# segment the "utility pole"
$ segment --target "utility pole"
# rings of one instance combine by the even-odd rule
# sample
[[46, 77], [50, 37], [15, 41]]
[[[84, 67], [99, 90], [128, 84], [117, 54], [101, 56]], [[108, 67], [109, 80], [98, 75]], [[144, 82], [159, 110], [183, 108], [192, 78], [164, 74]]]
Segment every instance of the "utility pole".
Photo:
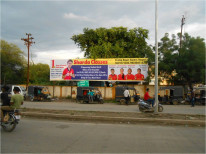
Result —
[[35, 38], [31, 37], [31, 36], [30, 32], [28, 35], [26, 32], [27, 38], [21, 38], [21, 40], [23, 40], [25, 44], [23, 45], [26, 45], [28, 49], [28, 63], [27, 76], [26, 89], [27, 90], [28, 89], [29, 79], [29, 49], [31, 45], [31, 44], [36, 43], [31, 40]]
[[181, 21], [181, 27], [180, 40], [180, 49], [182, 46], [182, 32], [183, 26], [185, 23], [185, 19], [184, 14]]
[[155, 104], [156, 104], [154, 112], [157, 113], [158, 113], [158, 0], [156, 0], [155, 3]]

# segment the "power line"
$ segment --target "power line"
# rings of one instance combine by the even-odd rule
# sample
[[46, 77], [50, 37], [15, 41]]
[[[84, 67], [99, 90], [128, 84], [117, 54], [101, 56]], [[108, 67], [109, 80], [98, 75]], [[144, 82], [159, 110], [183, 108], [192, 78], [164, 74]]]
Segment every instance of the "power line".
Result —
[[28, 89], [29, 79], [29, 49], [32, 44], [36, 42], [34, 42], [31, 40], [35, 38], [31, 37], [31, 34], [30, 33], [26, 33], [27, 37], [28, 38], [22, 38], [20, 39], [24, 41], [24, 45], [26, 45], [28, 49], [28, 65], [27, 74], [27, 78], [26, 89]]

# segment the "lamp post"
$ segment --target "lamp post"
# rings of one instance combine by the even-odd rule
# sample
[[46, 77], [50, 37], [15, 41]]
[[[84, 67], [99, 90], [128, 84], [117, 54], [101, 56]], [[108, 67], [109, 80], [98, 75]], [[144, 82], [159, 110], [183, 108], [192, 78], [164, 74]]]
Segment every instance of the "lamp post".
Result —
[[158, 113], [158, 0], [155, 0], [155, 102], [156, 106], [155, 107], [155, 111], [153, 112]]

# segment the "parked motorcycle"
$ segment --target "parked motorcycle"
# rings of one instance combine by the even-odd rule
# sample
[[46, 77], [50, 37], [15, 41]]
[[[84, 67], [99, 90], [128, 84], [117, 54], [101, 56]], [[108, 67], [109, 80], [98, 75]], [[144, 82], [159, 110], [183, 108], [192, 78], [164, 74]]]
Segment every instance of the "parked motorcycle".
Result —
[[8, 132], [9, 132], [13, 131], [16, 127], [16, 126], [19, 122], [21, 117], [20, 115], [20, 111], [18, 110], [14, 110], [10, 111], [4, 111], [4, 117], [7, 116], [8, 116], [8, 120], [4, 121], [6, 122], [1, 122], [1, 126], [3, 129], [4, 130]]
[[[139, 110], [142, 112], [154, 112], [155, 108], [156, 105], [152, 106], [154, 107], [150, 106], [150, 104], [149, 103], [141, 99], [139, 99], [138, 106], [139, 106]], [[163, 111], [163, 107], [159, 102], [158, 104], [158, 112], [162, 112]]]

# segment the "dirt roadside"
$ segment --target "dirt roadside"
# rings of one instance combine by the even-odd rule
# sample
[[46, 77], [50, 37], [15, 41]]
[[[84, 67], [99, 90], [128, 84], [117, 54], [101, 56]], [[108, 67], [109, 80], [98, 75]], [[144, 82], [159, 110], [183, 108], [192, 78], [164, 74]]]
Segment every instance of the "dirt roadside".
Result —
[[108, 123], [131, 123], [129, 124], [146, 123], [164, 125], [181, 125], [190, 126], [205, 127], [205, 115], [198, 115], [180, 114], [158, 113], [159, 114], [149, 113], [142, 113], [120, 112], [114, 112], [92, 111], [87, 111], [65, 110], [61, 110], [41, 109], [37, 109], [27, 108], [22, 110], [22, 115], [26, 117], [40, 118], [49, 119], [53, 119], [58, 120], [58, 119], [74, 121], [83, 121]]

